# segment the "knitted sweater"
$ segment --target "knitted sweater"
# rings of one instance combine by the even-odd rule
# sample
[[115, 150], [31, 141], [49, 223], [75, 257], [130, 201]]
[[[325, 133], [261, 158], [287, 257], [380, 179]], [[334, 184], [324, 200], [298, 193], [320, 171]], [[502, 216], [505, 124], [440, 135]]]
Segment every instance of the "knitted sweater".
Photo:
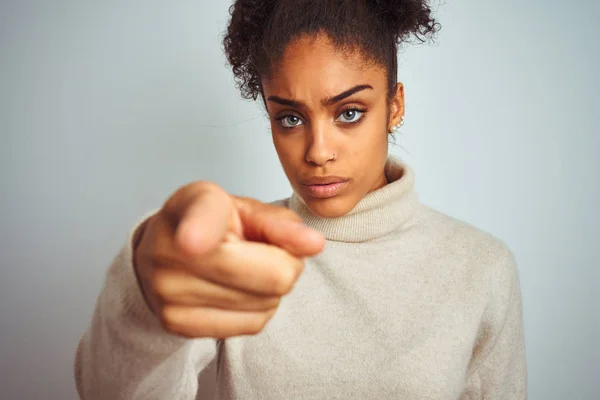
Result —
[[415, 191], [413, 170], [392, 157], [385, 168], [389, 184], [365, 196], [351, 212], [339, 218], [326, 219], [313, 215], [298, 195], [275, 203], [291, 208], [299, 214], [307, 225], [323, 233], [327, 240], [324, 252], [309, 259], [292, 292], [283, 298], [277, 312], [260, 334], [230, 338], [225, 340], [180, 338], [165, 332], [144, 301], [132, 265], [131, 237], [111, 265], [90, 326], [78, 346], [75, 365], [76, 384], [81, 397], [86, 400], [144, 399], [183, 400], [203, 399], [209, 388], [199, 385], [199, 375], [213, 360], [216, 364], [216, 394], [218, 399], [268, 400], [297, 399], [526, 399], [526, 370], [520, 286], [513, 255], [501, 241], [465, 223], [444, 215], [420, 203]]

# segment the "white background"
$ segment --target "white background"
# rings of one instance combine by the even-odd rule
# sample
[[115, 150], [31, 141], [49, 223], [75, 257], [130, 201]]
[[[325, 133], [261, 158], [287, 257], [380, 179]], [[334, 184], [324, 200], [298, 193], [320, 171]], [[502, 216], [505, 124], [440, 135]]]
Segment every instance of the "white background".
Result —
[[[176, 187], [195, 179], [214, 180], [233, 193], [271, 200], [288, 196], [291, 190], [279, 166], [261, 106], [240, 99], [222, 54], [221, 37], [228, 18], [226, 1], [81, 1], [0, 0], [0, 171], [2, 194], [0, 208], [0, 399], [76, 399], [71, 367], [76, 344], [88, 323], [107, 267], [135, 221], [147, 211], [160, 205]], [[600, 1], [511, 0], [450, 0], [437, 13], [443, 27], [435, 46], [409, 47], [400, 57], [399, 79], [406, 84], [407, 122], [393, 152], [410, 162], [416, 171], [419, 193], [425, 203], [479, 226], [506, 241], [515, 252], [520, 268], [524, 304], [530, 399], [600, 399], [600, 331], [599, 294], [600, 198], [599, 123]]]

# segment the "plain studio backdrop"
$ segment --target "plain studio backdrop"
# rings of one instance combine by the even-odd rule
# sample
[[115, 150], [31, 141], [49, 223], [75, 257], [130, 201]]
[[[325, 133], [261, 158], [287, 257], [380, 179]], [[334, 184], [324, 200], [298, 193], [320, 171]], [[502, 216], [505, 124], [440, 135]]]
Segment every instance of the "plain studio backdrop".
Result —
[[[0, 3], [0, 154], [2, 198], [0, 208], [0, 399], [76, 399], [72, 363], [77, 342], [89, 323], [107, 266], [140, 216], [159, 205], [179, 186], [193, 180], [214, 180], [231, 192], [268, 201], [289, 196], [291, 191], [272, 146], [268, 123], [260, 104], [241, 100], [221, 50], [221, 39], [228, 17], [229, 1], [124, 1], [118, 2], [5, 0]], [[519, 263], [522, 286], [531, 399], [600, 399], [600, 294], [600, 244], [599, 77], [600, 6], [598, 1], [510, 0], [449, 0], [437, 12], [443, 28], [435, 45], [408, 47], [400, 56], [399, 79], [406, 85], [407, 121], [391, 152], [407, 160], [416, 170], [418, 189], [423, 202], [487, 230], [508, 243]]]

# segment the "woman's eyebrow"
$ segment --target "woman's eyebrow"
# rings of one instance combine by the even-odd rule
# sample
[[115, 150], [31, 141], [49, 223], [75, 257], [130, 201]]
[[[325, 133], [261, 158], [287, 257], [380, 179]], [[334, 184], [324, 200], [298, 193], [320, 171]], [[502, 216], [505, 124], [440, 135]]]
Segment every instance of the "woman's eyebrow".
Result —
[[361, 85], [357, 85], [339, 94], [329, 98], [323, 100], [321, 105], [329, 106], [341, 101], [354, 94], [361, 91], [368, 89], [373, 89], [372, 85], [365, 84]]
[[269, 96], [267, 100], [273, 102], [278, 103], [282, 105], [289, 106], [296, 108], [303, 108], [305, 107], [305, 103], [295, 100], [287, 99], [277, 96]]
[[[322, 105], [329, 106], [341, 101], [345, 99], [358, 92], [368, 89], [373, 89], [372, 85], [364, 84], [355, 86], [341, 93], [331, 97], [325, 99], [321, 101]], [[278, 96], [269, 96], [267, 100], [284, 105], [289, 106], [296, 108], [304, 108], [307, 106], [301, 101], [283, 98]]]

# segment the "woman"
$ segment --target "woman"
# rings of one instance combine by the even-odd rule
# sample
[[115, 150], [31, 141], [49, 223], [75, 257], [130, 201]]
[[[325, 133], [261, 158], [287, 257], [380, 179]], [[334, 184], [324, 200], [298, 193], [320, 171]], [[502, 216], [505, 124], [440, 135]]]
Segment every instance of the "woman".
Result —
[[231, 9], [231, 21], [223, 44], [244, 97], [263, 100], [270, 119], [274, 145], [294, 192], [291, 198], [269, 205], [229, 195], [212, 182], [194, 182], [177, 190], [162, 208], [141, 223], [111, 267], [91, 325], [77, 349], [76, 382], [83, 399], [194, 399], [203, 396], [197, 378], [211, 361], [216, 360], [218, 398], [243, 399], [521, 399], [527, 397], [520, 287], [512, 253], [496, 238], [420, 204], [415, 192], [413, 171], [401, 161], [388, 157], [388, 138], [402, 123], [404, 115], [404, 89], [396, 80], [397, 46], [413, 35], [423, 40], [438, 29], [426, 1], [237, 0]]

